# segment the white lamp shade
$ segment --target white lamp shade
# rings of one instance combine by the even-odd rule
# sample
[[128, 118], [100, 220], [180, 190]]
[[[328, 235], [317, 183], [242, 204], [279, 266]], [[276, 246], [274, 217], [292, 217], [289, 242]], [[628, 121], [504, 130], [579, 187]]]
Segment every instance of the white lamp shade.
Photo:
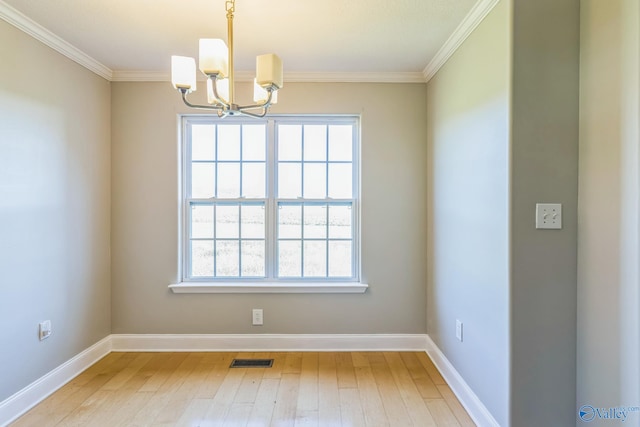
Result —
[[190, 57], [178, 56], [172, 56], [171, 73], [172, 84], [175, 89], [186, 89], [190, 91], [196, 91], [196, 76], [195, 59]]
[[[254, 102], [265, 102], [268, 98], [268, 93], [266, 89], [265, 89], [257, 83], [257, 79], [254, 79]], [[272, 93], [271, 104], [277, 104], [277, 97], [278, 91], [275, 91]]]
[[228, 48], [223, 40], [219, 39], [200, 39], [199, 44], [199, 68], [205, 75], [218, 74], [222, 77], [228, 76]]
[[[229, 96], [229, 80], [225, 78], [226, 79], [220, 79], [216, 80], [216, 83], [218, 95], [223, 101], [228, 102]], [[207, 79], [207, 88], [208, 104], [214, 104], [219, 103], [214, 96], [213, 88], [213, 84], [214, 84], [212, 79]]]
[[283, 85], [283, 67], [281, 59], [276, 54], [265, 54], [257, 56], [256, 63], [257, 84], [263, 87], [267, 87], [273, 85], [280, 89]]

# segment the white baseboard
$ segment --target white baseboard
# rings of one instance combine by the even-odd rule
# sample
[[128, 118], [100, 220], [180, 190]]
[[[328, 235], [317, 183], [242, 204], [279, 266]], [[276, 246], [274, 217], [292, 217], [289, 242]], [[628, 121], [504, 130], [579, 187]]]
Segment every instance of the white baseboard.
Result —
[[111, 352], [111, 337], [108, 336], [56, 368], [0, 403], [0, 426], [5, 426], [16, 419], [37, 404], [106, 355]]
[[499, 427], [498, 423], [428, 335], [420, 334], [339, 334], [335, 335], [313, 334], [255, 334], [251, 335], [201, 334], [156, 335], [138, 334], [114, 334], [105, 338], [0, 403], [0, 426], [6, 426], [100, 359], [113, 351], [321, 351], [426, 351], [450, 387], [476, 424], [482, 427]]
[[210, 334], [148, 335], [141, 334], [131, 335], [116, 335], [112, 335], [112, 351], [382, 351], [389, 350], [424, 351], [426, 347], [426, 335], [420, 334], [366, 334], [362, 335], [348, 334], [336, 334], [332, 335], [316, 334], [248, 334], [244, 335]]
[[484, 427], [500, 427], [499, 423], [495, 420], [489, 411], [437, 346], [427, 334], [426, 339], [427, 342], [426, 351], [429, 356], [451, 389], [477, 426]]

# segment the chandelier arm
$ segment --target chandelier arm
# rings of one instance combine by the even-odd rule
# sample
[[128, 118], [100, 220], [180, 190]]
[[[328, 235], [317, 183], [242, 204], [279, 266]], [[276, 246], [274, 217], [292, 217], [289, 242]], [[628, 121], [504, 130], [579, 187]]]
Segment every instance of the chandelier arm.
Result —
[[248, 110], [254, 110], [260, 108], [264, 110], [268, 110], [270, 106], [269, 104], [255, 104], [251, 105], [241, 105], [236, 107], [236, 110], [241, 112], [242, 113], [243, 113]]
[[214, 97], [214, 98], [220, 105], [222, 109], [226, 108], [230, 108], [232, 104], [223, 99], [218, 93], [217, 87], [217, 83], [216, 83], [218, 79], [217, 75], [210, 75], [209, 78], [212, 82], [212, 89]]
[[242, 111], [261, 108], [262, 109], [268, 109], [271, 105], [270, 101], [269, 103], [264, 102], [262, 103], [254, 104], [241, 106], [237, 106], [237, 110]]
[[263, 108], [262, 112], [260, 114], [252, 113], [248, 112], [244, 110], [240, 111], [241, 114], [256, 118], [260, 118], [265, 117], [265, 116], [267, 113], [267, 108]]
[[237, 107], [237, 109], [241, 111], [249, 109], [253, 109], [262, 108], [266, 110], [267, 109], [271, 106], [272, 101], [273, 91], [270, 89], [267, 90], [268, 94], [268, 98], [265, 100], [259, 103], [242, 106]]
[[193, 104], [189, 102], [186, 96], [187, 94], [187, 90], [183, 89], [179, 89], [182, 95], [182, 99], [185, 104], [186, 105], [192, 108], [200, 109], [213, 110], [217, 110], [219, 111], [224, 110], [224, 106], [216, 105], [203, 105]]

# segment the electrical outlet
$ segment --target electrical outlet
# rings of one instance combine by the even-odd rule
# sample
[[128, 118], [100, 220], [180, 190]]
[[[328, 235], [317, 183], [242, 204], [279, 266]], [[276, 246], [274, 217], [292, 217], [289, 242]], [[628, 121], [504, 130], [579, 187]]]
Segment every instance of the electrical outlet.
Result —
[[562, 204], [537, 203], [536, 206], [536, 229], [562, 229]]
[[456, 319], [456, 337], [461, 343], [463, 340], [463, 324], [460, 320]]
[[47, 338], [51, 335], [52, 331], [51, 323], [50, 319], [45, 321], [39, 323], [39, 338], [41, 341]]
[[263, 325], [263, 309], [253, 309], [252, 312], [252, 324], [255, 325]]

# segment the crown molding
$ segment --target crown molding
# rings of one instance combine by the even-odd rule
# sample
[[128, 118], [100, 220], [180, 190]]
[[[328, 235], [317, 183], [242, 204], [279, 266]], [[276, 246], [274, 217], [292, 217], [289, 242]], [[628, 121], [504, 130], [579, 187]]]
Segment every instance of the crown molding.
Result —
[[[332, 72], [293, 72], [284, 74], [285, 83], [425, 83], [423, 72], [361, 72], [357, 73], [351, 72], [344, 72], [340, 73]], [[169, 72], [141, 71], [121, 71], [115, 70], [110, 81], [121, 82], [167, 82], [171, 81]], [[236, 71], [235, 77], [237, 82], [252, 82], [254, 77], [253, 72], [245, 71]], [[205, 77], [199, 74], [198, 79], [204, 81]]]
[[286, 82], [298, 83], [309, 82], [361, 83], [425, 83], [423, 74], [419, 72], [296, 72], [292, 73], [285, 73]]
[[453, 33], [432, 59], [423, 71], [423, 79], [428, 83], [431, 79], [475, 29], [493, 9], [497, 5], [500, 0], [479, 0], [470, 11]]
[[[114, 70], [111, 81], [118, 82], [171, 82], [171, 76], [169, 72], [159, 71], [152, 71], [136, 70], [132, 71], [122, 70]], [[254, 78], [254, 74], [252, 72], [236, 71], [235, 76], [235, 80], [238, 82], [252, 82]], [[205, 81], [206, 77], [201, 73], [197, 73], [197, 81]]]
[[0, 18], [36, 39], [75, 62], [107, 80], [112, 80], [113, 73], [111, 69], [94, 59], [26, 16], [3, 1], [0, 0]]
[[112, 75], [111, 81], [116, 82], [171, 82], [170, 73], [165, 72], [149, 71], [134, 71], [118, 70], [114, 70]]

